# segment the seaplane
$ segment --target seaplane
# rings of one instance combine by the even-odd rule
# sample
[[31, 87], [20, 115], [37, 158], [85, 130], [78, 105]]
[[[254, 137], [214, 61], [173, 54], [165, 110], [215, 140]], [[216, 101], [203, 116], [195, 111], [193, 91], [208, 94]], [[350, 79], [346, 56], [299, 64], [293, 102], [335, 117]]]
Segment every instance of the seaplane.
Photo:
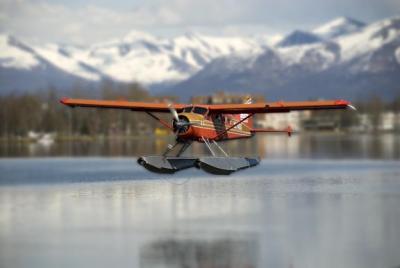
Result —
[[[147, 113], [152, 118], [172, 131], [176, 138], [175, 144], [169, 144], [163, 154], [158, 156], [142, 156], [138, 158], [137, 162], [149, 171], [160, 173], [173, 173], [188, 168], [195, 167], [213, 174], [227, 175], [239, 170], [259, 165], [260, 157], [230, 157], [217, 142], [221, 141], [251, 138], [257, 133], [285, 133], [290, 137], [292, 133], [290, 126], [282, 130], [258, 129], [253, 127], [253, 116], [262, 113], [286, 113], [291, 111], [336, 109], [355, 109], [348, 100], [334, 100], [287, 102], [286, 101], [254, 103], [249, 99], [240, 104], [186, 104], [166, 102], [161, 103], [137, 102], [122, 100], [104, 100], [61, 98], [60, 102], [65, 105], [71, 107], [99, 108], [104, 109], [121, 109], [130, 111]], [[210, 156], [182, 156], [193, 142], [203, 143], [208, 149]], [[171, 121], [165, 121], [159, 117], [157, 113], [169, 113], [173, 116]]]

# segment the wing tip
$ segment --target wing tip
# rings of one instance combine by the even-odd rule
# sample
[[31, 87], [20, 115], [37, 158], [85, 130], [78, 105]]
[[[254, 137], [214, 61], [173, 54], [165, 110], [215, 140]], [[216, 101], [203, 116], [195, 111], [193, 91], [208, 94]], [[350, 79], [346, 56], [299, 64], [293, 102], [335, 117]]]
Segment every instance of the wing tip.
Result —
[[348, 101], [343, 99], [338, 99], [340, 100], [336, 100], [335, 103], [337, 105], [348, 105], [352, 104]]
[[357, 109], [354, 105], [353, 106], [351, 102], [343, 99], [339, 99], [341, 100], [336, 100], [335, 103], [337, 105], [343, 105], [347, 107], [345, 108], [350, 108], [352, 110], [357, 111]]
[[70, 99], [66, 97], [64, 97], [59, 100], [60, 103], [65, 105], [69, 105], [68, 100]]

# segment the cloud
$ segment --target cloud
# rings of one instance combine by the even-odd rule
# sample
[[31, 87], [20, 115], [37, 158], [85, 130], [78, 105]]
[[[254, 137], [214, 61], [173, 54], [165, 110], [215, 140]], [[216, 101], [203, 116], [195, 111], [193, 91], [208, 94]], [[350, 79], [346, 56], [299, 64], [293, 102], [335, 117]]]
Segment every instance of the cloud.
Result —
[[[0, 0], [0, 30], [30, 39], [34, 39], [40, 42], [49, 41], [83, 43], [87, 44], [121, 36], [132, 30], [143, 30], [158, 34], [170, 34], [196, 30], [215, 33], [249, 33], [253, 34], [258, 31], [273, 33], [290, 30], [296, 28], [307, 28], [318, 23], [325, 22], [335, 17], [345, 15], [359, 19], [372, 20], [388, 16], [400, 11], [400, 1], [396, 0], [327, 0], [323, 1], [309, 0], [249, 0], [245, 1], [233, 0], [204, 0], [200, 1], [192, 0], [149, 0], [145, 1], [135, 0], [124, 3], [124, 8], [115, 8], [111, 5], [106, 7], [92, 4], [71, 4], [66, 0], [60, 0], [56, 3], [43, 0]], [[121, 5], [121, 1], [116, 0], [117, 4]]]
[[0, 29], [9, 32], [13, 32], [27, 36], [35, 36], [40, 39], [46, 36], [53, 40], [72, 40], [74, 41], [100, 39], [110, 36], [117, 36], [133, 29], [150, 29], [182, 27], [194, 25], [207, 25], [218, 24], [230, 18], [231, 12], [225, 12], [221, 13], [218, 5], [213, 1], [207, 1], [196, 3], [188, 3], [187, 1], [175, 0], [169, 2], [164, 1], [151, 5], [143, 5], [138, 7], [125, 10], [115, 10], [99, 6], [89, 5], [74, 7], [42, 1], [24, 0], [0, 0]]
[[52, 4], [41, 1], [17, 0], [0, 0], [0, 30], [40, 40], [57, 41], [71, 41], [80, 43], [98, 41], [123, 34], [135, 28], [144, 28], [149, 27], [178, 25], [181, 21], [180, 16], [170, 8], [166, 7], [161, 7], [153, 10], [146, 8], [140, 8], [124, 11], [118, 11], [102, 7], [91, 5], [87, 5], [77, 8], [73, 8], [58, 4]]

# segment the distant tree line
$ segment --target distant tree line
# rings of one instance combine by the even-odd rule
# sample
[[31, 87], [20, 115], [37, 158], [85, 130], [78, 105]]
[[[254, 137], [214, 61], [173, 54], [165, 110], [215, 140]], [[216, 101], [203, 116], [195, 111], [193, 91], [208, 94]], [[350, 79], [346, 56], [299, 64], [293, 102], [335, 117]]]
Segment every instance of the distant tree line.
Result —
[[[87, 135], [87, 136], [132, 135], [136, 135], [144, 131], [150, 131], [155, 127], [157, 122], [150, 120], [148, 115], [141, 113], [135, 113], [121, 110], [103, 109], [98, 109], [70, 108], [59, 103], [61, 97], [55, 88], [50, 88], [43, 91], [37, 91], [33, 93], [13, 94], [0, 96], [0, 135], [2, 138], [13, 137], [26, 137], [29, 131], [52, 133], [62, 136], [67, 137]], [[155, 101], [155, 98], [150, 95], [147, 90], [137, 84], [123, 85], [111, 83], [104, 83], [97, 94], [77, 87], [67, 93], [68, 97], [77, 98], [86, 98], [96, 96], [97, 98], [115, 100]]]
[[357, 101], [353, 102], [353, 106], [355, 106], [358, 112], [349, 112], [349, 110], [340, 110], [336, 112], [328, 111], [319, 111], [313, 112], [312, 116], [313, 120], [317, 120], [329, 122], [334, 122], [340, 130], [344, 130], [348, 129], [352, 127], [360, 124], [360, 115], [362, 114], [367, 115], [370, 120], [371, 126], [373, 130], [377, 131], [379, 126], [381, 122], [383, 113], [388, 112], [400, 113], [400, 94], [392, 100], [384, 100], [379, 96], [375, 95], [361, 101]]
[[[160, 125], [146, 114], [121, 110], [70, 108], [59, 103], [60, 96], [56, 88], [50, 88], [43, 91], [38, 91], [31, 93], [0, 95], [0, 138], [26, 137], [29, 131], [48, 133], [56, 133], [59, 137], [92, 136], [132, 136], [145, 133], [152, 133], [154, 129]], [[375, 130], [383, 112], [388, 111], [400, 112], [400, 96], [390, 101], [384, 101], [378, 96], [374, 96], [367, 100], [354, 103], [358, 110], [358, 113], [350, 113], [346, 111], [339, 111], [335, 113], [331, 111], [320, 111], [312, 114], [316, 117], [321, 117], [325, 120], [335, 120], [342, 130], [358, 124], [359, 118], [356, 114], [363, 113], [369, 114]], [[78, 98], [86, 98], [96, 96], [97, 98], [115, 100], [122, 99], [134, 101], [163, 101], [164, 98], [151, 96], [148, 91], [138, 84], [123, 85], [104, 82], [95, 94], [91, 91], [85, 90], [77, 86], [65, 94], [69, 97]], [[171, 96], [167, 98], [176, 102], [176, 97]], [[171, 115], [162, 115], [163, 119], [168, 119]]]

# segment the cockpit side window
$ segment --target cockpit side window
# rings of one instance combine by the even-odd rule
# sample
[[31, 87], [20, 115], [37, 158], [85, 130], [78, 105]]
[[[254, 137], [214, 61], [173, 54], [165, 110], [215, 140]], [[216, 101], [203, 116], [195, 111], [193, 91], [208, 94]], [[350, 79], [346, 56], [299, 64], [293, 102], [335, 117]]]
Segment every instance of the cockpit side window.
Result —
[[205, 115], [207, 112], [208, 111], [207, 108], [195, 106], [196, 107], [194, 107], [192, 112], [195, 113], [203, 115]]
[[212, 121], [219, 124], [224, 123], [224, 117], [220, 114], [216, 114], [215, 116], [214, 114]]

